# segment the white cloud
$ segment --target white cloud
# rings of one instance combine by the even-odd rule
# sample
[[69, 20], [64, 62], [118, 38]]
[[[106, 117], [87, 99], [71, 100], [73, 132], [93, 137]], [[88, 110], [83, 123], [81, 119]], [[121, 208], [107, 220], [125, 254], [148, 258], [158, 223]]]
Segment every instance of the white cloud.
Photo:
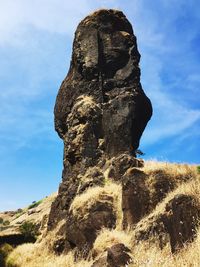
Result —
[[[159, 141], [169, 137], [180, 135], [180, 138], [187, 131], [200, 121], [200, 109], [192, 109], [182, 105], [181, 103], [185, 96], [180, 95], [178, 103], [177, 99], [176, 92], [165, 90], [169, 86], [163, 82], [161, 76], [163, 65], [162, 60], [156, 54], [150, 55], [145, 52], [143, 56], [147, 59], [143, 62], [142, 77], [142, 81], [145, 92], [146, 91], [152, 102], [154, 111], [153, 116], [146, 130], [143, 135], [142, 142], [143, 145], [150, 145], [155, 144]], [[180, 83], [177, 85], [184, 87], [185, 85]], [[193, 86], [191, 83], [191, 87]]]
[[2, 44], [16, 42], [14, 44], [22, 42], [24, 37], [30, 29], [30, 27], [34, 27], [39, 30], [47, 31], [53, 33], [67, 34], [71, 36], [73, 34], [76, 27], [81, 20], [93, 10], [98, 8], [111, 6], [115, 6], [116, 1], [112, 0], [99, 0], [95, 1], [87, 0], [75, 0], [71, 1], [59, 0], [33, 0], [35, 1], [27, 0], [1, 0], [0, 19], [0, 43]]
[[30, 26], [38, 29], [39, 30], [45, 30], [51, 32], [72, 34], [77, 24], [80, 20], [89, 10], [88, 0], [75, 0], [71, 1], [55, 0], [36, 0], [32, 1], [28, 0], [5, 0], [1, 1], [0, 18], [0, 43], [10, 43], [14, 41], [20, 42], [23, 37], [29, 29]]

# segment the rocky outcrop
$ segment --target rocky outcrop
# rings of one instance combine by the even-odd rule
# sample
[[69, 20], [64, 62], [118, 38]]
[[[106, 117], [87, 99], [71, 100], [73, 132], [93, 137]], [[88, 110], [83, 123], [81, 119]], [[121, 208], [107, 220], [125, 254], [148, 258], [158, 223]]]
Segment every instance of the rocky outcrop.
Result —
[[141, 241], [142, 240], [148, 240], [151, 242], [157, 242], [161, 249], [169, 242], [170, 242], [172, 254], [177, 251], [189, 242], [193, 241], [196, 236], [197, 228], [199, 224], [200, 212], [200, 205], [198, 201], [193, 196], [183, 194], [179, 194], [174, 196], [173, 198], [166, 203], [164, 210], [161, 210], [157, 215], [153, 215], [148, 216], [145, 220], [138, 224], [135, 233], [135, 240]]
[[[78, 26], [74, 38], [72, 58], [70, 68], [67, 76], [64, 80], [59, 90], [54, 111], [55, 117], [55, 128], [59, 135], [64, 140], [64, 166], [62, 178], [62, 182], [59, 188], [58, 196], [52, 205], [48, 225], [49, 230], [54, 228], [60, 220], [69, 216], [69, 211], [70, 205], [75, 196], [94, 184], [101, 184], [105, 179], [103, 174], [98, 173], [96, 177], [100, 177], [100, 180], [93, 181], [90, 177], [83, 182], [82, 177], [86, 177], [86, 172], [90, 169], [97, 167], [104, 170], [106, 160], [125, 154], [130, 158], [125, 160], [129, 166], [141, 166], [144, 164], [135, 159], [135, 152], [139, 145], [140, 138], [148, 121], [152, 114], [152, 110], [151, 103], [142, 89], [140, 81], [140, 70], [139, 65], [140, 55], [137, 48], [136, 38], [131, 25], [122, 12], [115, 10], [100, 10], [85, 18]], [[125, 168], [122, 162], [115, 174], [116, 179], [120, 179], [121, 169]]]
[[199, 222], [200, 212], [200, 206], [196, 199], [188, 195], [181, 194], [176, 196], [168, 203], [167, 203], [164, 215], [162, 216], [162, 220], [164, 224], [166, 230], [170, 237], [171, 250], [174, 252], [179, 249], [183, 247], [187, 242], [193, 241], [196, 236], [197, 228]]
[[108, 177], [116, 181], [122, 181], [122, 178], [128, 169], [135, 167], [139, 168], [144, 166], [144, 164], [143, 160], [139, 159], [136, 158], [128, 154], [120, 154], [119, 156], [112, 158], [109, 169], [108, 173]]
[[71, 211], [66, 221], [66, 238], [71, 245], [72, 248], [77, 247], [79, 250], [86, 249], [85, 246], [90, 249], [97, 236], [98, 231], [104, 227], [111, 229], [115, 227], [116, 221], [116, 217], [115, 213], [113, 209], [113, 201], [112, 197], [108, 196], [104, 196], [104, 199], [95, 202], [83, 216], [80, 212], [78, 214], [74, 214]]
[[137, 169], [133, 168], [129, 169], [123, 177], [122, 190], [122, 201], [123, 223], [123, 228], [125, 229], [129, 227], [127, 226], [133, 226], [138, 222], [148, 213], [149, 209], [149, 201], [150, 203], [149, 191], [145, 183], [145, 181], [147, 177], [145, 173]]

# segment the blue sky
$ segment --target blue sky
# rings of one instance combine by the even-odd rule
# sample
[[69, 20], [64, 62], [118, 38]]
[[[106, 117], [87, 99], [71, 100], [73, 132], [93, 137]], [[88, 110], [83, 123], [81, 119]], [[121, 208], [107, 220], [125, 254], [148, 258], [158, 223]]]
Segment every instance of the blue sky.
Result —
[[92, 11], [99, 8], [115, 8], [123, 11], [132, 24], [137, 37], [139, 50], [141, 54], [141, 81], [145, 91], [152, 101], [154, 109], [154, 115], [142, 138], [140, 149], [146, 153], [145, 159], [155, 159], [165, 161], [178, 162], [199, 163], [200, 139], [200, 96], [199, 92], [200, 82], [200, 6], [197, 1], [176, 0], [109, 0], [105, 1], [95, 0], [0, 0], [1, 7], [0, 12], [0, 152], [0, 210], [9, 210], [25, 206], [57, 190], [61, 178], [63, 145], [54, 130], [53, 119], [53, 111], [55, 99], [58, 89], [68, 70], [71, 54], [73, 34], [79, 21]]

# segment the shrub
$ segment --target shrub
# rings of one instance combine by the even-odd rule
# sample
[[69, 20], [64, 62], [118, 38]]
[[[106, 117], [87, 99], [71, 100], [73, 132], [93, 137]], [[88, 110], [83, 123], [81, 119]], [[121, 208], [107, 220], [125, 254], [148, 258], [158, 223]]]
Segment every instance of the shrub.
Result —
[[3, 220], [4, 221], [2, 217], [0, 217], [0, 224], [3, 224]]
[[19, 229], [22, 234], [23, 234], [25, 238], [29, 239], [31, 238], [36, 239], [36, 238], [38, 234], [38, 232], [36, 224], [30, 221], [27, 221], [25, 222], [21, 225], [20, 225]]
[[10, 225], [10, 222], [8, 220], [4, 220], [6, 221], [3, 221], [3, 225], [6, 226]]
[[35, 208], [36, 207], [40, 204], [41, 204], [43, 200], [40, 200], [36, 202], [35, 201], [31, 202], [33, 203], [29, 205], [28, 208], [29, 209]]
[[17, 208], [17, 213], [22, 213], [23, 211], [23, 209], [19, 208], [18, 210]]
[[6, 266], [5, 263], [6, 259], [9, 254], [13, 249], [14, 248], [10, 245], [6, 243], [7, 244], [2, 245], [0, 248], [0, 266], [2, 267]]
[[197, 165], [197, 171], [199, 175], [200, 173], [200, 164], [198, 167]]

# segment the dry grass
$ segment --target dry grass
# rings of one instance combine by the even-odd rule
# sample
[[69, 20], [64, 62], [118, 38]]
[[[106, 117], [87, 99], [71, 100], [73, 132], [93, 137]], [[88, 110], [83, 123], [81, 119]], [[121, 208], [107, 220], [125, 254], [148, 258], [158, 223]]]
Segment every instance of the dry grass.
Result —
[[111, 230], [104, 228], [106, 229], [102, 229], [95, 241], [93, 247], [93, 252], [96, 256], [97, 255], [101, 254], [106, 251], [107, 248], [113, 245], [118, 243], [122, 243], [129, 248], [131, 248], [132, 243], [131, 236], [132, 238], [131, 233], [123, 231], [116, 230], [116, 229]]
[[163, 201], [157, 205], [153, 211], [150, 215], [151, 216], [155, 216], [160, 213], [164, 211], [167, 202], [168, 202], [176, 195], [180, 194], [184, 194], [192, 196], [198, 201], [200, 198], [200, 180], [198, 176], [195, 176], [194, 179], [191, 180], [187, 182], [180, 184], [176, 189], [171, 192], [169, 192]]
[[74, 262], [74, 257], [73, 252], [71, 252], [66, 255], [57, 256], [54, 254], [49, 252], [49, 250], [44, 248], [45, 247], [41, 247], [41, 244], [24, 244], [22, 245], [17, 247], [9, 256], [7, 260], [7, 265], [10, 267], [64, 267], [62, 266], [69, 267], [84, 267], [91, 266], [92, 262], [87, 262], [89, 261], [82, 260], [78, 262]]
[[76, 102], [72, 110], [72, 113], [77, 113], [81, 115], [82, 116], [87, 116], [89, 115], [91, 110], [95, 110], [99, 112], [99, 106], [95, 101], [92, 96], [84, 95], [80, 95], [76, 100]]
[[160, 170], [164, 171], [167, 176], [175, 179], [181, 175], [189, 177], [195, 177], [197, 174], [197, 166], [195, 165], [181, 164], [165, 162], [150, 161], [146, 161], [144, 166], [142, 169], [144, 172], [148, 174], [154, 171]]
[[136, 246], [132, 248], [133, 262], [128, 266], [133, 267], [147, 267], [145, 266], [152, 267], [184, 267], [182, 266], [189, 267], [198, 267], [200, 262], [200, 229], [199, 229], [197, 237], [193, 243], [190, 243], [184, 246], [186, 247], [184, 248], [174, 255], [171, 254], [171, 251], [169, 245], [168, 245], [162, 250], [154, 244], [149, 245], [149, 243], [142, 242]]
[[64, 219], [58, 223], [57, 228], [50, 232], [43, 238], [42, 238], [33, 244], [29, 243], [21, 245], [14, 249], [7, 259], [7, 267], [64, 267], [84, 267], [91, 266], [92, 262], [84, 260], [76, 261], [75, 263], [73, 250], [66, 255], [56, 255], [52, 249], [55, 238], [59, 238], [59, 229], [64, 225]]
[[118, 221], [117, 219], [118, 225], [121, 220], [121, 185], [113, 182], [109, 182], [111, 183], [107, 184], [103, 187], [98, 186], [93, 188], [89, 188], [87, 191], [80, 195], [76, 196], [71, 205], [70, 208], [74, 216], [81, 217], [85, 215], [87, 216], [88, 212], [93, 205], [98, 201], [104, 202], [105, 200], [107, 203], [108, 199], [107, 196], [111, 196], [113, 198], [113, 202], [109, 203], [112, 204], [116, 213], [117, 217]]

